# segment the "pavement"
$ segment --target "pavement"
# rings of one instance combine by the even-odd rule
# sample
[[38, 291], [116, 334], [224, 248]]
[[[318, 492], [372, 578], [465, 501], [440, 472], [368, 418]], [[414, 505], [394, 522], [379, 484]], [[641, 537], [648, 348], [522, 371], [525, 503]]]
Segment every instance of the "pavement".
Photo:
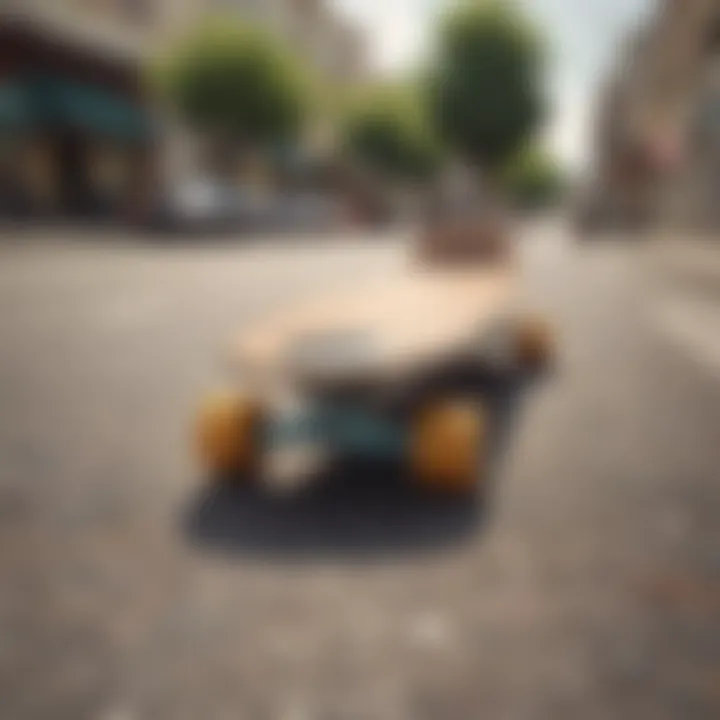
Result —
[[396, 273], [403, 263], [401, 237], [356, 237], [324, 242], [154, 245], [115, 235], [110, 239], [41, 236], [0, 246], [0, 704], [2, 720], [225, 720], [422, 720], [606, 718], [695, 720], [720, 717], [720, 379], [717, 372], [664, 332], [655, 320], [664, 293], [632, 243], [576, 244], [558, 225], [528, 227], [522, 248], [525, 302], [557, 323], [561, 352], [556, 370], [514, 399], [505, 448], [494, 470], [490, 504], [432, 500], [394, 482], [386, 468], [338, 468], [340, 477], [290, 500], [249, 493], [223, 495], [207, 487], [187, 452], [188, 422], [200, 391], [223, 375], [217, 353], [230, 334], [264, 314], [318, 290]]
[[708, 292], [720, 293], [720, 247], [716, 237], [693, 234], [672, 234], [664, 233], [656, 238], [655, 242], [648, 243], [647, 256], [651, 258], [657, 269], [666, 276]]
[[646, 246], [644, 260], [651, 269], [655, 286], [659, 290], [655, 311], [655, 317], [658, 328], [690, 357], [713, 372], [720, 373], [720, 245], [716, 238], [682, 234], [674, 235], [665, 234]]

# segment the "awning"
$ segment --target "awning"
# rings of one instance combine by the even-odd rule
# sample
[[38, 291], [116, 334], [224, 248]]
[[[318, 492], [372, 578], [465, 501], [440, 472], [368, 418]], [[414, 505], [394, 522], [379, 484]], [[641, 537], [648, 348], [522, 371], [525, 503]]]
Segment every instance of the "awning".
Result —
[[118, 140], [135, 142], [147, 140], [152, 134], [152, 123], [148, 112], [122, 97], [104, 89], [59, 78], [44, 77], [15, 82], [0, 87], [0, 128], [7, 127], [14, 129], [63, 125]]
[[0, 131], [5, 130], [15, 130], [29, 125], [32, 121], [32, 110], [26, 90], [22, 84], [15, 83], [0, 84]]
[[45, 122], [61, 123], [96, 134], [108, 136], [122, 140], [143, 140], [151, 134], [151, 125], [147, 112], [128, 101], [103, 89], [64, 80], [50, 79], [36, 82], [34, 90], [35, 97]]

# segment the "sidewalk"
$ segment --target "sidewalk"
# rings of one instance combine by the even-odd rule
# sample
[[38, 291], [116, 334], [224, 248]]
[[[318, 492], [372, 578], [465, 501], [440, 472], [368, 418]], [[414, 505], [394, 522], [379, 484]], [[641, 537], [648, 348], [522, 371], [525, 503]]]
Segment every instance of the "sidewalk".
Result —
[[697, 292], [703, 295], [709, 294], [716, 297], [720, 302], [720, 237], [703, 237], [678, 234], [671, 236], [665, 236], [651, 242], [648, 248], [649, 262], [659, 273], [661, 277], [673, 283], [679, 288]]

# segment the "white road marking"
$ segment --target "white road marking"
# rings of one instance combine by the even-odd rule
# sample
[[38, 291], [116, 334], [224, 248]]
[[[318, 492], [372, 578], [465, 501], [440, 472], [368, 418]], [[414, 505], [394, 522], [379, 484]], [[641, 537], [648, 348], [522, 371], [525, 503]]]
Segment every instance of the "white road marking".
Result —
[[692, 360], [715, 372], [720, 371], [720, 304], [704, 299], [678, 295], [661, 301], [656, 312], [657, 325], [665, 335], [675, 342]]

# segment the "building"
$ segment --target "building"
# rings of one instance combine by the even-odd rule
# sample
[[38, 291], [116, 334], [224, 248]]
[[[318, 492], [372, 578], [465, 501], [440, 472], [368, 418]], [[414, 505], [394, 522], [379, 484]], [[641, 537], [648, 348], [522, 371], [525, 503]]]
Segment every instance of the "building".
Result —
[[240, 15], [267, 28], [281, 37], [320, 74], [328, 79], [343, 83], [358, 81], [363, 75], [365, 64], [365, 38], [363, 32], [337, 11], [329, 0], [220, 0], [210, 1], [195, 3], [204, 12], [219, 10], [230, 12], [236, 11]]
[[36, 0], [6, 1], [0, 5], [0, 206], [9, 211], [37, 214], [129, 214], [140, 209], [151, 172], [154, 139], [150, 114], [146, 104], [139, 72], [140, 46], [131, 26], [138, 20], [127, 2], [122, 24], [116, 18], [110, 23], [85, 11], [88, 3]]
[[214, 11], [234, 11], [275, 31], [330, 80], [345, 84], [358, 78], [363, 64], [362, 34], [332, 11], [325, 0], [0, 0], [0, 211], [48, 215], [92, 215], [131, 216], [145, 212], [163, 179], [183, 163], [176, 158], [184, 154], [191, 164], [194, 158], [181, 134], [157, 123], [142, 81], [144, 64], [161, 47]]
[[720, 0], [664, 0], [658, 3], [650, 22], [638, 31], [628, 44], [604, 93], [597, 130], [595, 191], [593, 195], [594, 214], [619, 223], [637, 222], [644, 224], [676, 225], [701, 229], [720, 225]]

